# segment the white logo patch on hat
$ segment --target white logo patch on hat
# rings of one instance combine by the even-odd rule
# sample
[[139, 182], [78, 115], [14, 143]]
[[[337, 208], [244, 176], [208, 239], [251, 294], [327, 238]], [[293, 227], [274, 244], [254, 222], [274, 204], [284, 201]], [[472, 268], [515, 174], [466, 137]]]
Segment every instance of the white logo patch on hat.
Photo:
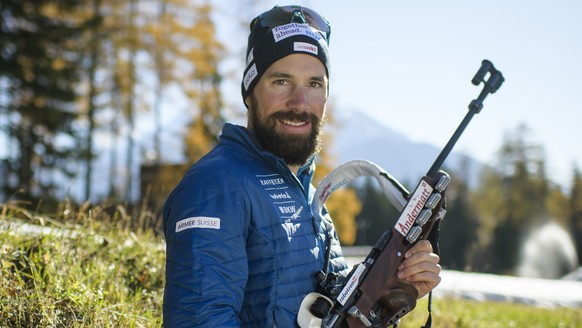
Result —
[[258, 74], [256, 66], [256, 64], [253, 64], [252, 66], [247, 72], [244, 77], [243, 82], [245, 90], [248, 90], [248, 88], [251, 82], [256, 78]]
[[254, 59], [254, 48], [252, 48], [249, 52], [246, 64], [248, 66]]
[[220, 218], [210, 217], [191, 217], [178, 221], [176, 224], [176, 228], [175, 232], [177, 233], [184, 230], [192, 229], [196, 228], [211, 229], [220, 229]]
[[278, 42], [292, 36], [299, 35], [307, 36], [319, 41], [322, 37], [318, 32], [318, 30], [313, 28], [307, 24], [289, 23], [289, 24], [278, 26], [273, 28], [272, 31], [275, 41]]
[[308, 52], [314, 54], [314, 55], [318, 55], [318, 47], [309, 43], [303, 42], [294, 42], [294, 51]]

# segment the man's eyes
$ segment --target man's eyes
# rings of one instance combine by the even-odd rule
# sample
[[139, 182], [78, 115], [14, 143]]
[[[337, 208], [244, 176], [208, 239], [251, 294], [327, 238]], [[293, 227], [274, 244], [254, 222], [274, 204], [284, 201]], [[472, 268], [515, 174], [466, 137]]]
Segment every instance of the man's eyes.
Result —
[[[309, 83], [308, 81], [308, 86], [314, 88], [320, 88], [324, 86], [323, 82], [317, 81], [310, 81]], [[273, 81], [273, 83], [277, 85], [286, 85], [292, 83], [287, 79], [278, 79]]]
[[323, 86], [323, 84], [321, 82], [313, 81], [309, 83], [310, 87], [318, 88]]

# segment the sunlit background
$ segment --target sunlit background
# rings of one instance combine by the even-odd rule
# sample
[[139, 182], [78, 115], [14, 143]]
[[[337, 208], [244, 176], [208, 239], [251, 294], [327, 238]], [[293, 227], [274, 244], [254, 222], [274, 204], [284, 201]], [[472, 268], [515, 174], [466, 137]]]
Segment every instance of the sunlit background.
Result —
[[[476, 98], [481, 88], [473, 86], [470, 81], [483, 59], [489, 59], [504, 74], [506, 81], [499, 91], [487, 99], [483, 112], [475, 117], [455, 148], [492, 165], [505, 135], [513, 132], [522, 124], [528, 128], [531, 142], [542, 145], [545, 151], [548, 177], [566, 188], [570, 185], [574, 166], [582, 166], [582, 137], [578, 136], [581, 128], [582, 59], [582, 2], [570, 0], [548, 1], [379, 1], [346, 2], [328, 0], [293, 2], [310, 7], [328, 18], [332, 27], [330, 49], [332, 56], [331, 97], [335, 106], [341, 110], [363, 112], [416, 141], [443, 146], [465, 114], [470, 100]], [[239, 74], [242, 70], [242, 52], [246, 43], [246, 31], [241, 32], [240, 18], [245, 15], [248, 21], [257, 13], [283, 3], [275, 1], [256, 1], [254, 7], [230, 1], [213, 1], [217, 7], [219, 37], [231, 51], [228, 67]], [[240, 77], [235, 75], [226, 100], [235, 108], [243, 110], [239, 89]]]
[[[141, 305], [106, 297], [116, 293], [105, 290], [102, 304], [117, 319], [132, 311], [145, 323], [160, 318], [164, 254], [161, 211], [165, 198], [190, 165], [214, 146], [224, 122], [247, 123], [240, 90], [249, 20], [278, 3], [264, 0], [88, 0], [79, 2], [47, 1], [39, 5], [29, 0], [1, 2], [0, 33], [0, 237], [12, 237], [1, 250], [5, 282], [0, 297], [11, 298], [23, 291], [16, 302], [1, 303], [20, 315], [47, 311], [43, 304], [54, 304], [54, 316], [62, 319], [61, 310], [69, 311], [73, 302], [62, 302], [62, 288], [71, 287], [71, 295], [78, 295], [77, 281], [96, 280], [86, 303], [94, 305], [93, 293], [106, 286], [122, 291], [128, 288], [111, 283], [111, 268], [129, 268], [129, 289], [153, 292]], [[441, 263], [445, 269], [438, 292], [480, 301], [485, 298], [537, 305], [582, 307], [582, 270], [579, 259], [582, 253], [582, 138], [578, 136], [582, 117], [579, 98], [582, 88], [582, 2], [572, 0], [542, 1], [366, 1], [298, 0], [293, 3], [316, 10], [331, 21], [331, 79], [329, 107], [334, 116], [333, 129], [318, 162], [317, 174], [325, 174], [345, 160], [356, 159], [355, 148], [369, 149], [363, 159], [379, 163], [388, 155], [406, 170], [416, 166], [426, 173], [432, 154], [443, 147], [467, 112], [467, 106], [482, 90], [470, 82], [484, 58], [492, 61], [505, 77], [505, 84], [486, 99], [483, 111], [473, 118], [453, 151], [472, 158], [486, 174], [476, 177], [454, 168], [452, 186], [447, 190], [448, 212], [441, 229]], [[333, 204], [333, 197], [326, 202], [349, 261], [358, 263], [399, 213], [387, 204], [379, 189], [364, 183], [337, 190], [345, 196]], [[53, 296], [29, 281], [30, 290], [17, 288], [30, 279], [26, 266], [34, 266], [24, 254], [37, 255], [40, 267], [57, 271]], [[106, 231], [119, 234], [120, 239], [108, 239], [63, 251], [52, 239], [36, 238], [45, 234], [67, 243], [80, 233], [97, 237]], [[117, 264], [101, 265], [92, 257], [103, 252], [119, 261], [119, 246], [136, 244], [153, 246]], [[370, 134], [387, 138], [380, 142], [349, 143]], [[106, 271], [94, 270], [95, 279], [87, 279], [86, 263], [93, 262]], [[412, 189], [419, 176], [395, 175]], [[75, 254], [88, 247], [87, 262], [67, 254]], [[460, 314], [452, 320], [457, 325], [475, 314]], [[506, 145], [515, 146], [514, 152], [498, 153]], [[67, 259], [66, 264], [48, 265], [53, 260]], [[396, 150], [388, 140], [404, 141]], [[101, 315], [90, 305], [86, 315]], [[126, 326], [117, 321], [96, 326]], [[529, 158], [528, 149], [544, 151]], [[149, 317], [143, 317], [143, 306], [151, 308]], [[563, 326], [552, 312], [551, 322]], [[526, 318], [538, 308], [522, 313]], [[513, 144], [516, 135], [524, 144]], [[398, 166], [384, 167], [392, 173]]]

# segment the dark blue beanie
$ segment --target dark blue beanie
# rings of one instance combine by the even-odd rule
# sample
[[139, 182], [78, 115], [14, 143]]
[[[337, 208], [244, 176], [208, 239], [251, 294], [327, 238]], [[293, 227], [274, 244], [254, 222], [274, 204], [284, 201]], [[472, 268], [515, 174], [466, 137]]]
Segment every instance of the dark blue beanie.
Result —
[[327, 39], [324, 33], [306, 23], [297, 23], [293, 22], [273, 27], [265, 27], [255, 21], [262, 16], [258, 16], [251, 23], [251, 31], [249, 36], [246, 54], [246, 68], [244, 71], [241, 87], [243, 102], [252, 91], [264, 72], [276, 61], [291, 54], [300, 53], [310, 55], [319, 59], [325, 67], [329, 79], [330, 65]]

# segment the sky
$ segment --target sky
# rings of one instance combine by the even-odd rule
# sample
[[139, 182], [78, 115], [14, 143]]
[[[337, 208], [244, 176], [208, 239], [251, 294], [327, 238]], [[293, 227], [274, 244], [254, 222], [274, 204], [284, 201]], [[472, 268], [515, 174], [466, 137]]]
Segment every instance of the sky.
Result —
[[331, 54], [330, 101], [335, 107], [350, 111], [364, 112], [389, 127], [418, 142], [427, 142], [442, 149], [465, 115], [470, 101], [477, 97], [483, 86], [470, 84], [483, 59], [489, 59], [504, 75], [505, 81], [500, 90], [486, 99], [483, 111], [474, 117], [454, 149], [493, 165], [505, 137], [524, 123], [529, 129], [528, 140], [544, 147], [548, 177], [567, 188], [571, 181], [574, 166], [582, 167], [582, 137], [577, 136], [582, 128], [582, 109], [580, 105], [582, 86], [582, 2], [572, 0], [538, 1], [515, 0], [463, 1], [398, 1], [376, 0], [365, 1], [299, 0], [293, 3], [262, 0], [251, 6], [244, 1], [212, 0], [217, 9], [218, 38], [225, 43], [230, 54], [224, 69], [231, 81], [225, 86], [225, 97], [235, 113], [245, 113], [239, 90], [244, 61], [242, 52], [246, 46], [247, 26], [241, 24], [277, 4], [299, 4], [315, 10], [331, 21], [330, 50]]
[[[544, 147], [548, 178], [569, 190], [574, 167], [582, 168], [582, 96], [582, 0], [493, 0], [483, 1], [439, 0], [366, 0], [357, 2], [337, 0], [300, 0], [282, 3], [270, 0], [191, 0], [208, 2], [214, 6], [218, 38], [226, 47], [226, 59], [221, 65], [227, 119], [244, 125], [246, 112], [240, 94], [240, 88], [249, 23], [252, 18], [276, 5], [297, 4], [316, 10], [331, 22], [331, 61], [330, 104], [338, 110], [365, 114], [416, 142], [428, 143], [439, 148], [444, 146], [465, 115], [470, 101], [478, 96], [483, 85], [475, 86], [470, 82], [484, 58], [489, 60], [504, 74], [505, 82], [497, 92], [486, 99], [483, 111], [473, 118], [453, 150], [469, 155], [487, 164], [495, 165], [504, 138], [524, 123], [529, 129], [528, 141]], [[178, 149], [187, 122], [183, 118], [192, 112], [180, 96], [167, 89], [162, 120], [164, 149], [163, 158], [171, 162], [180, 160], [183, 154]], [[145, 115], [134, 135], [137, 140], [150, 140], [153, 130], [150, 116]], [[0, 134], [0, 145], [8, 143]], [[0, 158], [7, 151], [0, 146]]]

